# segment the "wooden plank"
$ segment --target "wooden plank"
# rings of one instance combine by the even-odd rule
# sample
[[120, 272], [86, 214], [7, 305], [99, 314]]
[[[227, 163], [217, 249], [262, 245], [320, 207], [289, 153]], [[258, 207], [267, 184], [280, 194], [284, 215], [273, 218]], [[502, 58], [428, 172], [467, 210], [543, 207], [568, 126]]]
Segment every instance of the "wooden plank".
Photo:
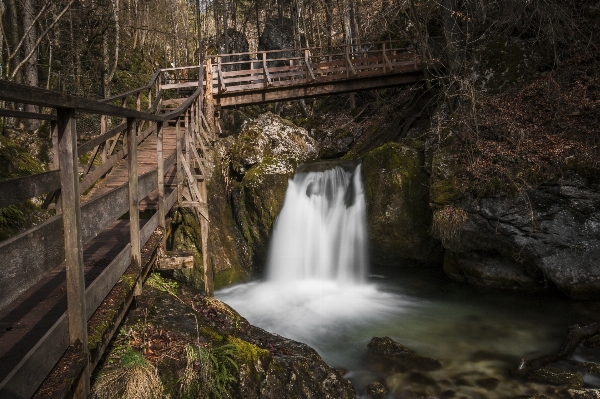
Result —
[[4, 379], [0, 384], [0, 397], [9, 399], [16, 398], [30, 398], [35, 392], [43, 381], [66, 350], [69, 345], [69, 336], [68, 331], [69, 327], [66, 312], [59, 319], [52, 327], [36, 344], [17, 365]]
[[0, 109], [0, 116], [19, 118], [27, 119], [48, 120], [52, 121], [56, 121], [56, 115], [50, 114], [35, 113], [15, 110], [4, 109]]
[[[181, 154], [181, 163], [184, 169], [187, 176], [190, 189], [195, 197], [195, 201], [203, 203], [204, 202], [202, 197], [197, 187], [196, 182], [185, 160]], [[208, 222], [209, 220], [207, 213], [200, 209], [199, 208], [199, 212]]]
[[54, 191], [60, 189], [60, 174], [58, 170], [18, 178], [0, 182], [0, 209], [21, 201], [46, 194]]
[[188, 268], [193, 268], [194, 264], [193, 251], [179, 251], [174, 253], [170, 252], [165, 253], [158, 261], [157, 265], [157, 269], [162, 270], [170, 270]]
[[192, 82], [175, 83], [169, 84], [165, 84], [161, 85], [161, 90], [168, 90], [182, 88], [198, 87], [198, 81], [194, 81]]
[[260, 90], [244, 92], [227, 93], [226, 95], [217, 95], [218, 100], [222, 108], [227, 108], [239, 105], [245, 105], [258, 104], [277, 101], [315, 97], [325, 95], [338, 94], [364, 90], [371, 90], [416, 83], [423, 79], [423, 73], [419, 69], [411, 72], [382, 75], [357, 79], [347, 79], [331, 82], [316, 82], [311, 84], [299, 85], [288, 87], [274, 87], [268, 90]]
[[[59, 148], [59, 158], [61, 177], [61, 195], [63, 214], [63, 223], [65, 254], [67, 299], [67, 311], [69, 327], [69, 341], [72, 346], [79, 342], [82, 346], [82, 351], [87, 360], [88, 351], [87, 342], [88, 341], [85, 293], [85, 281], [81, 229], [81, 213], [79, 195], [79, 185], [76, 159], [77, 160], [75, 116], [75, 110], [58, 108], [57, 113]], [[80, 384], [77, 390], [87, 397], [90, 391], [90, 373], [88, 365], [84, 369]]]

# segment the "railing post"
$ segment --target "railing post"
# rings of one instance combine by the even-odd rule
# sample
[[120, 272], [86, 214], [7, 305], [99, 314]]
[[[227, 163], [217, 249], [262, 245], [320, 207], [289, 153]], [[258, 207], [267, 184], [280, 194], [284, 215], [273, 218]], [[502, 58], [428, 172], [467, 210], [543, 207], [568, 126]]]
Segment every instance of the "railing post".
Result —
[[190, 119], [191, 111], [189, 107], [185, 112], [184, 115], [184, 133], [185, 153], [186, 164], [190, 165], [190, 152], [191, 154], [190, 147]]
[[159, 226], [166, 229], [166, 224], [165, 219], [166, 211], [164, 208], [164, 177], [165, 173], [164, 168], [163, 140], [163, 122], [158, 121], [160, 122], [156, 122], [157, 142], [157, 153], [158, 195], [158, 201], [157, 208], [159, 221], [158, 222]]
[[[207, 296], [212, 297], [214, 296], [214, 272], [209, 254], [209, 242], [208, 238], [209, 234], [209, 222], [204, 217], [200, 217], [202, 247], [205, 288], [205, 292]], [[208, 216], [208, 201], [206, 179], [204, 175], [202, 180], [199, 184], [199, 190], [206, 205], [206, 212]]]
[[[141, 268], [141, 252], [140, 239], [139, 216], [138, 174], [137, 161], [137, 134], [136, 119], [128, 116], [127, 121], [128, 163], [129, 189], [129, 203], [130, 225], [131, 258], [131, 262]], [[141, 295], [141, 278], [135, 289], [134, 295]]]
[[[101, 135], [107, 132], [107, 122], [106, 115], [101, 115], [100, 124], [100, 131]], [[105, 144], [102, 149], [102, 163], [105, 163], [107, 159], [108, 140], [107, 142], [106, 140]]]
[[81, 346], [86, 364], [75, 394], [75, 398], [84, 398], [89, 395], [90, 387], [89, 357], [88, 344], [84, 270], [81, 230], [81, 215], [79, 193], [77, 143], [75, 119], [75, 111], [71, 109], [62, 109], [57, 109], [58, 150], [61, 179], [61, 196], [63, 212], [67, 295], [70, 345]]
[[182, 156], [182, 136], [180, 126], [180, 117], [176, 117], [176, 147], [177, 169], [177, 194], [178, 202], [180, 205], [182, 201], [183, 191], [183, 173], [181, 160]]
[[[205, 105], [204, 113], [206, 121], [209, 126], [211, 132], [215, 135], [214, 112], [213, 89], [213, 70], [210, 57], [208, 57], [206, 61], [206, 69], [205, 67], [206, 75], [206, 84], [205, 88], [204, 107]], [[212, 137], [213, 142], [217, 137]]]
[[148, 90], [148, 109], [151, 109], [152, 107], [152, 88], [151, 86]]

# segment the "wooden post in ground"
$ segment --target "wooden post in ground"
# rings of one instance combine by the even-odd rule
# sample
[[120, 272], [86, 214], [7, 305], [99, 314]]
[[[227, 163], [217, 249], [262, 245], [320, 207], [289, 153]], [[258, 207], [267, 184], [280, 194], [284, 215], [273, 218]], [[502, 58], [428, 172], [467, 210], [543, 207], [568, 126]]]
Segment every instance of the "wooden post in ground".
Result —
[[[208, 238], [209, 234], [209, 221], [201, 215], [200, 217], [202, 246], [203, 266], [206, 295], [211, 297], [214, 296], [214, 272], [209, 254], [209, 242]], [[203, 176], [203, 179], [198, 183], [198, 187], [203, 200], [206, 204], [206, 210], [207, 216], [209, 211], [208, 204], [206, 176]], [[208, 154], [204, 154], [205, 158]]]
[[[164, 177], [165, 173], [164, 168], [163, 139], [163, 122], [156, 122], [157, 142], [157, 167], [158, 181], [157, 179], [158, 187], [158, 201], [157, 205], [158, 219], [159, 219], [158, 223], [159, 227], [166, 228], [166, 213], [164, 201]], [[163, 234], [163, 245], [166, 236]]]
[[[131, 261], [134, 265], [141, 266], [141, 261], [140, 230], [139, 225], [139, 206], [138, 183], [137, 152], [137, 130], [135, 118], [127, 117], [127, 124], [128, 162], [129, 190], [129, 203], [130, 225]], [[141, 279], [135, 289], [134, 295], [141, 295]]]
[[86, 364], [76, 390], [74, 397], [79, 398], [86, 398], [90, 391], [90, 380], [86, 309], [84, 269], [81, 230], [81, 216], [79, 192], [77, 144], [75, 111], [71, 109], [57, 109], [58, 153], [61, 178], [61, 195], [63, 214], [66, 272], [67, 297], [70, 345], [81, 345], [83, 354]]

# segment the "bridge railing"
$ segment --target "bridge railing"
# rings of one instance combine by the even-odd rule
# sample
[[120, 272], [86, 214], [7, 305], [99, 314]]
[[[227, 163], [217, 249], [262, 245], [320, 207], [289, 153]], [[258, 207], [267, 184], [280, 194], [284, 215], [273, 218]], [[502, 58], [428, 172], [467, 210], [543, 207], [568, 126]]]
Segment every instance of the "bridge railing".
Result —
[[[30, 397], [68, 347], [78, 342], [83, 343], [83, 354], [88, 353], [87, 322], [130, 264], [140, 265], [141, 248], [158, 226], [165, 227], [165, 214], [182, 195], [183, 175], [183, 163], [194, 152], [190, 146], [202, 139], [204, 144], [211, 139], [199, 134], [203, 116], [201, 110], [202, 88], [198, 87], [177, 109], [157, 115], [162, 92], [160, 88], [161, 71], [157, 71], [149, 83], [144, 87], [99, 101], [89, 100], [0, 80], [0, 102], [37, 105], [55, 110], [52, 114], [30, 113], [0, 108], [0, 116], [49, 120], [52, 128], [54, 162], [52, 171], [0, 182], [0, 208], [35, 197], [44, 195], [57, 201], [57, 215], [0, 244], [0, 309], [9, 306], [14, 299], [41, 280], [48, 272], [65, 262], [68, 310], [9, 374], [0, 379], [0, 397]], [[130, 216], [130, 242], [90, 286], [85, 287], [82, 247], [128, 211]], [[126, 155], [128, 159], [129, 183], [114, 189], [82, 205], [80, 195]], [[157, 136], [157, 168], [139, 177], [137, 168], [137, 146], [153, 133]], [[77, 146], [77, 115], [92, 114], [100, 115], [103, 128], [98, 136]], [[158, 187], [158, 211], [140, 230], [139, 201]], [[170, 158], [163, 160], [163, 125], [174, 120], [177, 127], [177, 150]], [[177, 162], [178, 189], [165, 198], [165, 172]], [[77, 159], [83, 153], [90, 153], [90, 160], [81, 174]], [[105, 125], [108, 118], [124, 119], [122, 123], [110, 129]], [[102, 149], [107, 149], [100, 165], [92, 165]], [[147, 93], [145, 112], [141, 110], [142, 93]], [[122, 146], [116, 146], [118, 136], [122, 137]], [[182, 155], [185, 146], [187, 155]]]
[[340, 80], [418, 70], [420, 66], [420, 59], [412, 49], [404, 47], [404, 42], [376, 42], [360, 46], [340, 45], [325, 47], [297, 49], [285, 49], [211, 56], [213, 75], [212, 85], [214, 94], [232, 93], [242, 91], [248, 91], [297, 85], [317, 84]]

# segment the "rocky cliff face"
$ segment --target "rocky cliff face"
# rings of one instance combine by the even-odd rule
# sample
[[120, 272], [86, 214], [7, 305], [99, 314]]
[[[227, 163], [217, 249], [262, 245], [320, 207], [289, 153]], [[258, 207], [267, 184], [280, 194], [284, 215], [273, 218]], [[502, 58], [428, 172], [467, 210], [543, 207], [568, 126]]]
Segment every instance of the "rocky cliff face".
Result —
[[429, 235], [432, 214], [428, 199], [428, 176], [423, 166], [424, 162], [423, 143], [415, 140], [408, 140], [401, 143], [388, 143], [368, 153], [363, 159], [363, 176], [367, 206], [367, 214], [372, 260], [376, 264], [392, 266], [403, 260], [414, 260], [424, 263], [440, 263], [443, 255], [440, 242]]
[[444, 265], [447, 274], [456, 279], [478, 285], [513, 289], [544, 290], [558, 289], [573, 298], [596, 298], [600, 292], [600, 207], [600, 188], [573, 174], [554, 183], [542, 185], [538, 188], [511, 195], [496, 195], [482, 198], [464, 197], [456, 203], [466, 212], [466, 218], [455, 234], [449, 236], [443, 242], [447, 250]]

